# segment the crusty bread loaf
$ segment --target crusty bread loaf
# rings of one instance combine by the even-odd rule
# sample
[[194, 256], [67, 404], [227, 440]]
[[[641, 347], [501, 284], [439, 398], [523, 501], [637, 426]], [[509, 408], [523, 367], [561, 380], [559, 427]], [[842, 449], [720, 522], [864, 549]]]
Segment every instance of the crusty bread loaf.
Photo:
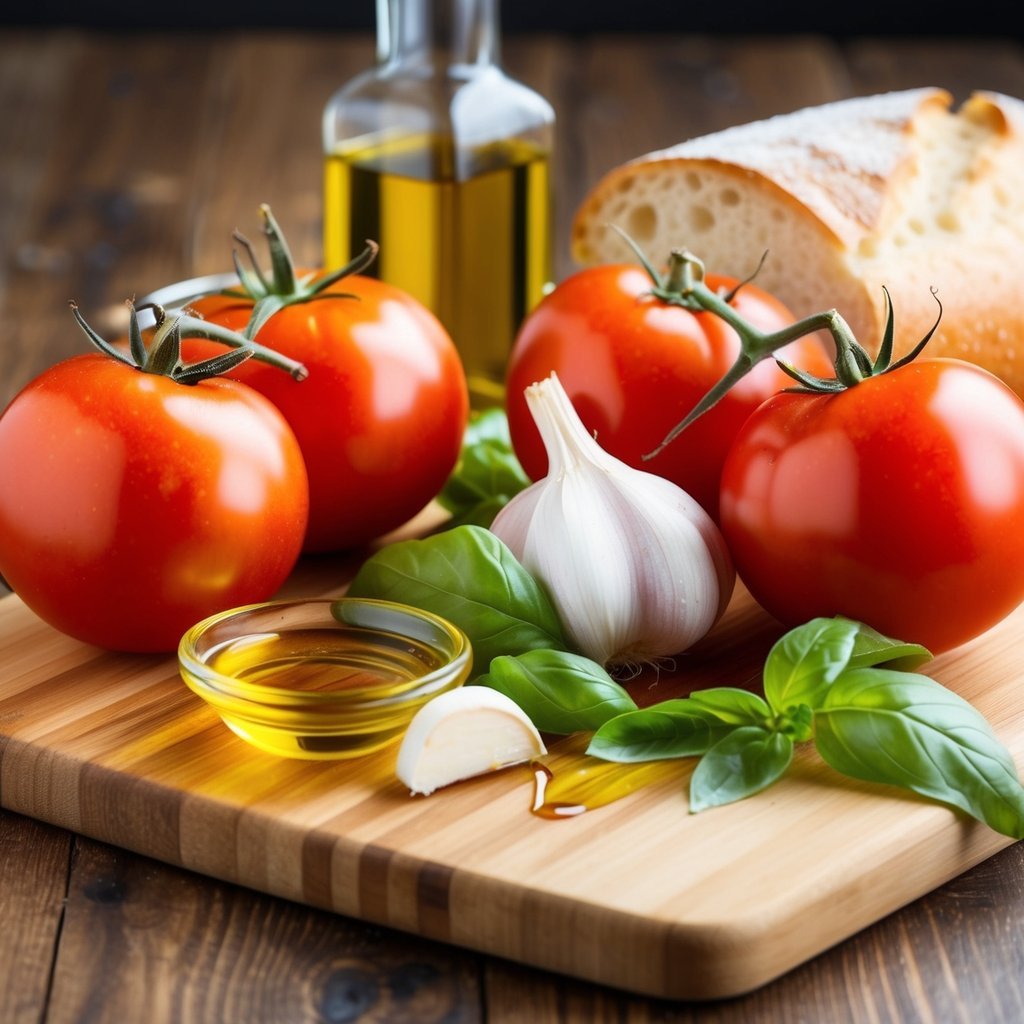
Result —
[[779, 296], [798, 316], [836, 307], [869, 350], [877, 346], [884, 324], [884, 284], [894, 299], [897, 353], [910, 349], [932, 325], [939, 310], [930, 290], [934, 287], [943, 307], [942, 322], [928, 352], [969, 359], [994, 371], [1024, 397], [1024, 102], [994, 93], [976, 93], [954, 113], [949, 93], [931, 88], [846, 100], [736, 127], [638, 158], [610, 172], [593, 189], [577, 212], [573, 228], [573, 256], [582, 264], [630, 259], [629, 249], [609, 225], [615, 224], [631, 235], [657, 263], [674, 248], [688, 248], [712, 270], [745, 278], [767, 250], [769, 254], [756, 283]]

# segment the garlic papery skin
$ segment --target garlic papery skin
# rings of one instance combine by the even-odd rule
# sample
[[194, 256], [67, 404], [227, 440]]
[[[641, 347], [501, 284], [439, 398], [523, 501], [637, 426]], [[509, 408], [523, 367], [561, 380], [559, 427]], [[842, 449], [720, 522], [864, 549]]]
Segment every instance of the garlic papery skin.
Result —
[[734, 568], [722, 535], [704, 509], [680, 487], [662, 477], [632, 468], [603, 450], [583, 425], [555, 373], [525, 390], [527, 403], [547, 450], [549, 474], [514, 497], [499, 513], [490, 527], [530, 573], [546, 587], [568, 637], [580, 653], [607, 667], [635, 666], [680, 653], [704, 636], [725, 610], [735, 582]]

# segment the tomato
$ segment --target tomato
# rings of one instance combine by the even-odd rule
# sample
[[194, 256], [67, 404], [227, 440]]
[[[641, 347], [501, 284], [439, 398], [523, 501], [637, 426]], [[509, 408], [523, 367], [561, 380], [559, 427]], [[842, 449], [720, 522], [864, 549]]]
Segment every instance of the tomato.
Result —
[[286, 578], [300, 553], [309, 499], [300, 448], [280, 414], [266, 399], [238, 383], [218, 377], [187, 385], [97, 353], [71, 358], [50, 368], [28, 385], [0, 417], [0, 573], [27, 605], [52, 626], [81, 640], [108, 648], [135, 651], [172, 651], [188, 627], [217, 610], [270, 598]]
[[[588, 268], [561, 282], [524, 321], [511, 353], [507, 375], [507, 410], [514, 449], [529, 477], [539, 479], [547, 473], [546, 453], [522, 394], [527, 386], [556, 372], [582, 420], [606, 450], [627, 464], [666, 477], [682, 487], [716, 519], [720, 470], [733, 437], [749, 414], [768, 396], [794, 383], [770, 360], [759, 363], [719, 403], [653, 459], [644, 459], [733, 363], [740, 349], [738, 334], [718, 316], [669, 304], [651, 294], [652, 279], [640, 266], [615, 264]], [[793, 317], [777, 299], [747, 283], [730, 303], [737, 313], [763, 331], [773, 331], [792, 323]], [[782, 350], [779, 356], [816, 374], [830, 367], [824, 349], [815, 339], [803, 338]], [[732, 290], [735, 279], [709, 274], [706, 283], [713, 290]]]
[[[299, 383], [254, 357], [228, 374], [267, 396], [285, 416], [300, 444], [309, 477], [310, 509], [304, 551], [317, 552], [345, 550], [379, 537], [408, 521], [439, 493], [458, 461], [468, 417], [468, 389], [462, 364], [452, 340], [434, 314], [404, 290], [358, 274], [374, 260], [379, 247], [373, 242], [343, 270], [296, 272], [285, 238], [268, 205], [260, 206], [272, 271], [265, 276], [249, 243], [237, 234], [252, 268], [238, 267], [242, 285], [233, 295], [208, 295], [190, 303], [188, 309], [205, 320], [251, 337], [256, 344], [304, 364], [310, 376]], [[181, 348], [186, 359], [212, 357], [217, 347], [192, 338]]]
[[[362, 276], [351, 276], [330, 287], [325, 294], [346, 293], [354, 298], [320, 298], [278, 310], [257, 333], [258, 343], [304, 363], [310, 376], [299, 383], [276, 368], [251, 358], [229, 374], [268, 397], [284, 415], [298, 439], [309, 475], [310, 511], [305, 550], [315, 552], [349, 549], [382, 535], [406, 522], [436, 496], [456, 464], [468, 415], [466, 380], [456, 348], [438, 320], [421, 304], [399, 288]], [[253, 302], [212, 295], [190, 305], [203, 318], [239, 331], [247, 325]], [[211, 354], [200, 339], [186, 339], [182, 349], [188, 358]]]
[[1024, 600], [1024, 403], [983, 369], [953, 360], [922, 359], [866, 379], [836, 394], [781, 394], [768, 400], [743, 425], [725, 461], [721, 490], [721, 526], [739, 573], [757, 602], [790, 626], [820, 615], [846, 615], [900, 640], [921, 643], [936, 653], [959, 645], [994, 625]]

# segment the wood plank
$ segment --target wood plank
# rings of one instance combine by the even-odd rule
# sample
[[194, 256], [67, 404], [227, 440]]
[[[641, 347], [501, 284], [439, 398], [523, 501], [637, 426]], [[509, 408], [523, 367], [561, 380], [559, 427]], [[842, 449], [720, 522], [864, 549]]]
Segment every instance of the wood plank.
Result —
[[353, 922], [207, 879], [88, 840], [80, 840], [68, 895], [66, 919], [46, 1018], [49, 1024], [65, 1022], [175, 1024], [210, 1021], [239, 1021], [270, 1024], [348, 1020], [472, 1024], [481, 1020], [477, 973], [473, 958], [440, 945]]
[[502, 64], [510, 76], [536, 90], [551, 103], [555, 111], [555, 131], [554, 158], [552, 162], [554, 273], [555, 280], [561, 280], [572, 271], [568, 250], [569, 228], [573, 205], [583, 183], [575, 172], [575, 141], [578, 128], [571, 113], [577, 94], [578, 65], [584, 49], [579, 44], [564, 37], [531, 34], [527, 36], [512, 36], [506, 40], [502, 53]]
[[1024, 55], [1019, 40], [992, 37], [973, 40], [969, 47], [954, 39], [921, 39], [912, 37], [900, 40], [868, 39], [854, 40], [845, 48], [852, 88], [858, 93], [880, 92], [925, 86], [937, 86], [950, 90], [956, 102], [962, 102], [975, 90], [991, 90], [1019, 97], [1024, 96]]
[[[147, 1020], [236, 1019], [242, 1011], [253, 1022], [316, 1019], [413, 1020], [473, 1021], [475, 970], [467, 955], [386, 930], [274, 900], [82, 840], [68, 903], [69, 925], [61, 947], [61, 969], [51, 1020], [69, 1019], [87, 1001], [94, 1009], [93, 1021], [136, 1019], [117, 1014], [134, 1003], [136, 986], [159, 970], [173, 970], [175, 998], [148, 1006]], [[1013, 941], [1024, 909], [1024, 847], [1017, 844], [909, 908], [752, 995], [714, 1006], [717, 1024], [770, 1024], [797, 1010], [810, 1020], [829, 1020], [836, 1007], [846, 1006], [847, 1021], [1010, 1021], [1024, 1017], [1024, 945]], [[0, 914], [8, 926], [0, 936], [0, 991], [18, 994], [4, 1009], [5, 1021], [37, 1020], [45, 1000], [49, 961], [35, 940], [42, 921], [62, 905], [69, 836], [14, 814], [0, 814]], [[491, 959], [486, 964], [484, 996], [490, 1024], [617, 1020], [637, 1024], [708, 1021], [711, 1007], [645, 999]], [[62, 852], [55, 860], [61, 879], [48, 906], [37, 876], [56, 839]], [[105, 966], [90, 976], [81, 967], [95, 955]], [[150, 925], [156, 909], [169, 925], [159, 932]], [[35, 977], [30, 985], [11, 968], [27, 966]], [[14, 902], [14, 893], [29, 893], [30, 900]], [[174, 967], [182, 948], [190, 957]]]
[[188, 276], [231, 270], [232, 232], [237, 228], [254, 241], [266, 267], [265, 252], [260, 239], [259, 204], [269, 203], [282, 225], [297, 263], [318, 267], [322, 259], [322, 110], [332, 93], [373, 62], [373, 39], [366, 33], [352, 37], [302, 33], [276, 33], [271, 36], [248, 35], [229, 37], [220, 50], [219, 73], [195, 126], [196, 173], [191, 185], [192, 225], [185, 262]]
[[[188, 180], [179, 170], [186, 161], [190, 122], [217, 52], [213, 40], [194, 40], [186, 48], [169, 39], [148, 37], [130, 42], [123, 36], [70, 33], [46, 44], [57, 53], [59, 72], [46, 79], [48, 92], [39, 108], [48, 148], [18, 179], [25, 211], [11, 227], [10, 245], [17, 253], [37, 255], [13, 263], [1, 299], [5, 325], [17, 324], [17, 344], [0, 348], [0, 366], [4, 403], [33, 375], [53, 362], [85, 350], [88, 345], [71, 318], [67, 300], [75, 299], [92, 325], [109, 336], [127, 329], [126, 299], [142, 294], [157, 282], [178, 279], [181, 271], [181, 220], [188, 194]], [[20, 52], [15, 40], [3, 40], [2, 55]], [[56, 61], [46, 49], [40, 55], [44, 69]], [[3, 128], [0, 150], [7, 149], [9, 128]]]
[[65, 247], [35, 233], [34, 222], [41, 216], [39, 191], [53, 141], [60, 134], [70, 70], [80, 51], [76, 38], [66, 33], [41, 36], [30, 32], [0, 34], [0, 108], [5, 112], [0, 121], [0, 227], [0, 316], [6, 328], [0, 351], [0, 408], [4, 407], [17, 389], [56, 355], [44, 330], [36, 330], [35, 317], [24, 315], [30, 304], [22, 302], [22, 290], [67, 274], [70, 257]]
[[0, 923], [0, 991], [3, 995], [0, 1016], [5, 1022], [38, 1021], [48, 1000], [51, 974], [64, 915], [64, 903], [70, 868], [71, 838], [66, 832], [21, 816], [0, 811]]
[[[0, 250], [16, 264], [53, 267], [61, 261], [51, 253], [28, 245], [18, 246], [16, 242], [34, 197], [35, 185], [45, 160], [50, 141], [58, 132], [58, 107], [74, 46], [66, 34], [41, 35], [27, 32], [9, 32], [0, 37], [0, 107], [5, 113], [0, 130]], [[6, 259], [0, 266], [0, 303], [6, 291], [9, 267]]]

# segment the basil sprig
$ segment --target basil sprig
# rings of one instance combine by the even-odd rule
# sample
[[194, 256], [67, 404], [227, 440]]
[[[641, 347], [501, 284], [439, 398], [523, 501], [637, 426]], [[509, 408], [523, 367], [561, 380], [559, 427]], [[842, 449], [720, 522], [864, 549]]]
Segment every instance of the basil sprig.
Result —
[[473, 414], [467, 426], [459, 459], [451, 475], [438, 496], [438, 503], [453, 515], [447, 527], [466, 525], [489, 526], [497, 514], [511, 498], [529, 485], [530, 481], [514, 453], [505, 412], [497, 407]]
[[696, 812], [751, 796], [776, 782], [789, 767], [795, 743], [813, 740], [821, 757], [840, 773], [862, 780], [899, 786], [964, 811], [1002, 834], [1024, 839], [1024, 793], [1012, 758], [981, 714], [966, 701], [927, 676], [904, 670], [929, 659], [925, 648], [889, 639], [855, 621], [818, 618], [785, 634], [772, 648], [764, 667], [764, 699], [743, 689], [715, 688], [618, 716], [596, 729], [587, 753], [607, 760], [627, 762], [686, 756], [700, 757], [690, 782], [690, 810]]

